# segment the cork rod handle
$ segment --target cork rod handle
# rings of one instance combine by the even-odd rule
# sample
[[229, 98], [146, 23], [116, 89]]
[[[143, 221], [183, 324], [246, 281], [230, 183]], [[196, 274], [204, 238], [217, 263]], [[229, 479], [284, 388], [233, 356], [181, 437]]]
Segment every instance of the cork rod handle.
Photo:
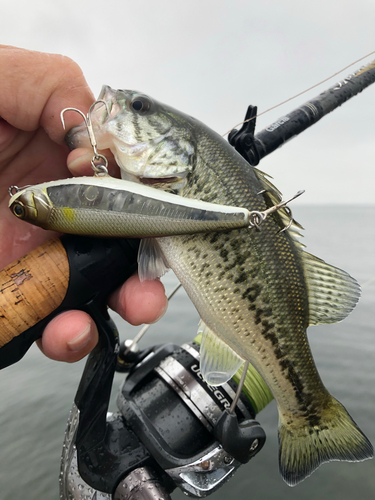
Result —
[[69, 264], [65, 249], [59, 239], [49, 241], [38, 247], [25, 256], [9, 265], [0, 272], [0, 349], [14, 338], [20, 335], [51, 313], [62, 303], [67, 291], [69, 279]]

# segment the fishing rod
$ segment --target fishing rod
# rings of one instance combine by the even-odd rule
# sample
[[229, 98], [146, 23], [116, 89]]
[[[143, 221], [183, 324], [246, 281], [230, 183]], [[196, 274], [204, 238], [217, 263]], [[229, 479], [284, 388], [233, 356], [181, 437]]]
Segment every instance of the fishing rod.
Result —
[[[112, 500], [161, 498], [166, 499], [177, 485], [190, 496], [203, 497], [220, 487], [242, 463], [247, 463], [264, 446], [265, 434], [254, 416], [271, 400], [263, 384], [251, 374], [246, 390], [240, 391], [239, 403], [235, 404], [239, 382], [231, 381], [217, 391], [203, 383], [199, 370], [199, 342], [180, 346], [168, 344], [138, 351], [135, 345], [129, 351], [119, 346], [118, 333], [106, 310], [106, 297], [136, 270], [138, 239], [113, 240], [75, 236], [65, 236], [46, 243], [0, 272], [0, 368], [8, 366], [21, 358], [35, 339], [41, 336], [45, 325], [60, 312], [73, 308], [87, 311], [96, 322], [100, 334], [98, 344], [89, 356], [74, 402], [65, 438], [60, 481], [61, 498], [71, 500]], [[256, 108], [251, 106], [247, 114], [248, 121], [241, 129], [230, 134], [229, 141], [252, 165], [304, 130], [375, 81], [375, 64], [371, 63], [282, 118], [254, 136]], [[115, 369], [129, 372], [118, 399], [118, 412], [107, 418], [108, 403]], [[184, 418], [187, 422], [182, 431], [180, 424]]]
[[375, 82], [375, 61], [373, 61], [351, 74], [320, 94], [277, 120], [255, 135], [257, 106], [249, 106], [242, 126], [240, 130], [233, 129], [228, 136], [228, 142], [253, 166], [258, 165], [259, 161], [274, 151], [285, 143], [316, 123], [327, 114], [331, 112]]

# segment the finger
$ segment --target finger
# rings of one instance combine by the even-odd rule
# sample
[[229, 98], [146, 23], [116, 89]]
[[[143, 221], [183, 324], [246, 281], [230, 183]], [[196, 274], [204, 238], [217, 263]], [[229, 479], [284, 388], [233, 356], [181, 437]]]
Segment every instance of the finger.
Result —
[[[6, 149], [13, 140], [16, 135], [17, 135], [18, 131], [17, 129], [8, 123], [2, 118], [0, 116], [0, 152]], [[0, 156], [0, 162], [1, 160], [1, 154]]]
[[[0, 46], [0, 90], [2, 98], [0, 104], [0, 116], [16, 128], [27, 131], [35, 130], [41, 125], [54, 141], [62, 142], [65, 134], [60, 121], [60, 111], [66, 107], [77, 107], [86, 113], [94, 98], [80, 68], [74, 61], [61, 55], [43, 53], [6, 46]], [[80, 123], [82, 119], [71, 113], [68, 119], [68, 126]]]
[[90, 316], [82, 311], [68, 311], [54, 318], [47, 326], [44, 331], [41, 339], [36, 342], [46, 356], [54, 360], [69, 362], [75, 362], [86, 356], [95, 346], [98, 340], [98, 333], [96, 325]]
[[149, 280], [141, 283], [139, 279], [138, 275], [132, 275], [125, 283], [122, 287], [117, 290], [110, 296], [109, 303], [109, 307], [114, 310], [132, 325], [139, 325], [143, 323], [149, 324], [158, 321], [166, 312], [168, 305], [168, 301], [165, 295], [165, 290], [163, 284], [158, 280]]

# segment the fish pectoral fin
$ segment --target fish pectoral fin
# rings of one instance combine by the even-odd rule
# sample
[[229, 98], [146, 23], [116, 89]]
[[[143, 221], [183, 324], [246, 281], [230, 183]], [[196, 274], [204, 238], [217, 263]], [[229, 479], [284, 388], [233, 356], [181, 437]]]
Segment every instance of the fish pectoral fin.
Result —
[[200, 368], [203, 378], [209, 385], [216, 386], [221, 385], [228, 381], [234, 375], [245, 361], [235, 353], [226, 343], [219, 339], [215, 333], [201, 320], [197, 332], [202, 334], [202, 339], [200, 351]]
[[141, 240], [138, 252], [138, 272], [140, 281], [150, 280], [159, 278], [165, 274], [169, 270], [169, 266], [164, 256], [156, 239], [154, 238], [145, 238]]
[[360, 287], [356, 280], [344, 271], [328, 264], [313, 255], [303, 251], [302, 255], [308, 291], [309, 309], [309, 324], [312, 325], [333, 323], [338, 322], [346, 318], [353, 309], [358, 301], [360, 296]]

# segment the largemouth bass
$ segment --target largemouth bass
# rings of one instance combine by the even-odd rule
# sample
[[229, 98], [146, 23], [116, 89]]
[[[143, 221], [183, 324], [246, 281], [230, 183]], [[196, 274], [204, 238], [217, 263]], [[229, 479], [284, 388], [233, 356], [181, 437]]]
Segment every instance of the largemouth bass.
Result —
[[[204, 332], [201, 350], [201, 372], [210, 384], [220, 384], [229, 378], [244, 360], [248, 360], [255, 366], [275, 397], [279, 413], [280, 473], [291, 487], [309, 476], [320, 464], [334, 460], [360, 461], [373, 457], [373, 447], [344, 408], [325, 388], [315, 366], [306, 334], [308, 325], [337, 322], [345, 318], [359, 300], [360, 288], [356, 281], [343, 271], [306, 252], [298, 241], [298, 228], [295, 221], [288, 231], [280, 232], [289, 224], [288, 212], [282, 209], [267, 217], [259, 232], [244, 228], [222, 233], [156, 238], [156, 244], [163, 257], [178, 277], [201, 316], [200, 330]], [[263, 212], [282, 199], [280, 194], [263, 173], [249, 165], [224, 139], [199, 121], [136, 91], [112, 89], [106, 85], [98, 98], [105, 100], [108, 106], [94, 109], [92, 121], [99, 149], [111, 149], [125, 177], [146, 183], [151, 182], [181, 196], [220, 204], [244, 207], [251, 211]], [[84, 124], [71, 130], [66, 139], [71, 147], [90, 146]], [[150, 278], [155, 274], [148, 266], [147, 248], [146, 244], [141, 265], [144, 275]]]

